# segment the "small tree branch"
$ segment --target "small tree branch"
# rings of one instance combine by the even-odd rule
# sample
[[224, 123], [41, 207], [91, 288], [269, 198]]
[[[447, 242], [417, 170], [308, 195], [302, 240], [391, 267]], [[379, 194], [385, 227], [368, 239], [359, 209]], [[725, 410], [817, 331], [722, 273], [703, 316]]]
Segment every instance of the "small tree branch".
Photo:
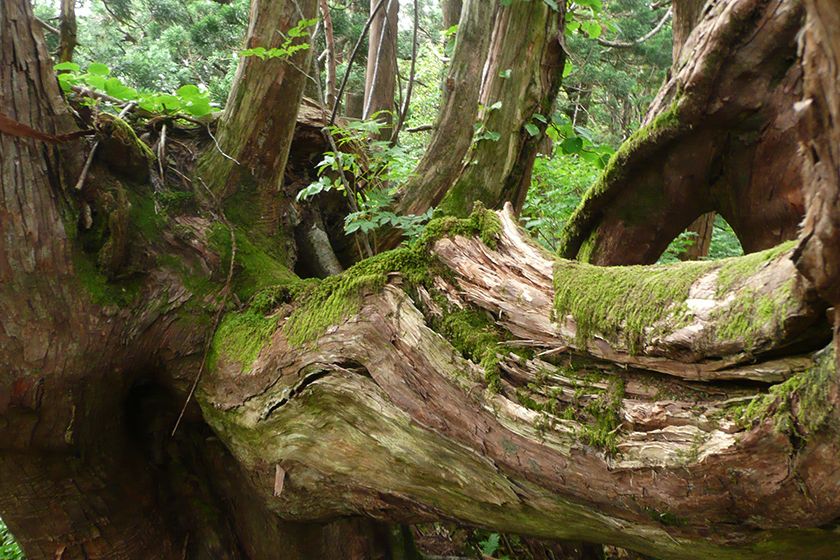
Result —
[[415, 79], [418, 45], [419, 11], [418, 0], [414, 0], [414, 20], [413, 33], [412, 56], [409, 78], [406, 88], [406, 93], [402, 108], [392, 134], [391, 141], [392, 145], [396, 143], [401, 129], [405, 121], [408, 111]]
[[663, 28], [665, 24], [672, 16], [672, 10], [670, 7], [663, 17], [659, 21], [653, 29], [643, 36], [633, 41], [626, 42], [618, 41], [611, 41], [600, 38], [596, 39], [599, 44], [606, 47], [623, 49], [635, 47], [646, 41], [655, 35]]

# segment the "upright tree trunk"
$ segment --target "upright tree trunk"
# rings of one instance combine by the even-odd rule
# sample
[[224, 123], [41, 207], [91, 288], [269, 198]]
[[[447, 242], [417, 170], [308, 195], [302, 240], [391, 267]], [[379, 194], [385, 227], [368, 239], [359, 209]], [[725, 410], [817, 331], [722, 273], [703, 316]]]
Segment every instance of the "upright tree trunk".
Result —
[[564, 10], [556, 12], [545, 3], [516, 0], [501, 8], [496, 19], [480, 101], [482, 108], [479, 118], [479, 127], [461, 173], [440, 206], [448, 215], [469, 215], [475, 201], [480, 201], [488, 208], [499, 208], [506, 202], [512, 202], [517, 213], [521, 208], [529, 185], [534, 160], [545, 131], [547, 120], [553, 111], [561, 80], [565, 59], [562, 42]]
[[[395, 213], [402, 215], [422, 215], [433, 206], [437, 206], [456, 179], [462, 168], [464, 158], [471, 144], [473, 129], [478, 112], [478, 106], [483, 74], [496, 8], [493, 2], [478, 0], [466, 0], [463, 5], [454, 51], [448, 74], [444, 84], [444, 101], [438, 114], [434, 133], [427, 148], [412, 175], [396, 196]], [[395, 230], [387, 233], [380, 239], [380, 250], [395, 247], [401, 240], [401, 233]]]
[[[288, 218], [282, 206], [283, 177], [293, 135], [299, 104], [290, 100], [300, 100], [307, 77], [300, 69], [308, 68], [311, 52], [307, 49], [297, 53], [288, 60], [282, 58], [263, 60], [255, 56], [241, 58], [220, 124], [217, 137], [219, 149], [209, 151], [198, 168], [198, 174], [219, 196], [224, 197], [233, 192], [241, 185], [251, 185], [259, 194], [259, 220], [265, 233], [271, 235], [279, 232], [281, 221], [288, 227]], [[313, 18], [317, 12], [317, 0], [280, 1], [252, 0], [246, 48], [264, 47], [268, 49], [281, 46], [285, 39], [285, 32], [303, 19]]]
[[673, 12], [672, 23], [672, 53], [673, 67], [676, 68], [680, 66], [680, 61], [684, 46], [691, 32], [699, 22], [702, 16], [706, 0], [672, 0], [671, 4], [671, 8]]
[[61, 10], [59, 46], [58, 58], [60, 62], [72, 61], [74, 50], [77, 44], [77, 26], [75, 12], [75, 6], [76, 0], [61, 0]]
[[[384, 122], [391, 122], [390, 112], [394, 111], [396, 107], [394, 99], [397, 70], [397, 43], [399, 0], [384, 0], [385, 4], [375, 15], [370, 26], [367, 63], [365, 78], [364, 107], [363, 118], [368, 119], [374, 114], [384, 111], [389, 114], [381, 116]], [[370, 7], [372, 13], [381, 0], [370, 0]], [[384, 130], [381, 137], [390, 138], [390, 130]]]
[[336, 51], [333, 24], [328, 0], [319, 0], [319, 5], [320, 11], [324, 25], [324, 29], [326, 49], [326, 61], [325, 66], [326, 70], [325, 99], [327, 107], [333, 107], [337, 96], [336, 73]]

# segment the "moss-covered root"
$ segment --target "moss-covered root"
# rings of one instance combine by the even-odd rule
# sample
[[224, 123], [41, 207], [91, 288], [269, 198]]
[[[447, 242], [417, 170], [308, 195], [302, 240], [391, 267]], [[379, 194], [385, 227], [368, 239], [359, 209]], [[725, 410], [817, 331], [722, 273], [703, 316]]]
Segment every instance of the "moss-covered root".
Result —
[[[560, 260], [555, 264], [554, 279], [555, 297], [553, 313], [556, 321], [570, 316], [575, 322], [576, 344], [582, 347], [596, 334], [632, 354], [640, 353], [646, 345], [698, 320], [697, 311], [688, 301], [692, 288], [703, 278], [709, 278], [713, 283], [702, 297], [706, 303], [712, 306], [692, 344], [712, 346], [718, 344], [735, 343], [750, 351], [761, 337], [779, 331], [785, 323], [787, 312], [797, 304], [793, 294], [795, 271], [780, 267], [771, 271], [768, 267], [780, 260], [793, 247], [791, 242], [760, 253], [717, 261], [687, 262], [670, 265], [600, 267], [574, 261]], [[754, 282], [759, 273], [766, 273], [767, 277]]]

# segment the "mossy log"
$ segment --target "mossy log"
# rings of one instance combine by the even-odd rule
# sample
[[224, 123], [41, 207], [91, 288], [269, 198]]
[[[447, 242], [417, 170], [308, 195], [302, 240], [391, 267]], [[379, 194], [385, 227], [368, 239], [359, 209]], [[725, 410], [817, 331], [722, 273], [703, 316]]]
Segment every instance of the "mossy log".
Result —
[[[498, 215], [484, 210], [469, 223], [452, 221], [419, 243], [427, 252], [383, 254], [350, 270], [299, 301], [309, 314], [329, 307], [328, 321], [300, 322], [295, 305], [269, 306], [260, 312], [277, 326], [246, 359], [222, 352], [199, 392], [204, 416], [249, 473], [269, 507], [285, 518], [307, 520], [357, 514], [416, 522], [445, 517], [484, 527], [552, 539], [579, 539], [618, 544], [664, 558], [790, 558], [805, 551], [812, 558], [834, 558], [840, 535], [825, 526], [840, 517], [836, 472], [825, 459], [840, 452], [833, 396], [836, 391], [834, 358], [825, 311], [790, 261], [791, 246], [739, 259], [658, 267], [599, 268], [553, 259], [527, 239], [509, 210]], [[576, 312], [591, 306], [582, 316], [602, 318], [582, 328]], [[603, 290], [603, 302], [592, 302], [586, 290]], [[275, 492], [277, 472], [283, 474], [282, 492]]]

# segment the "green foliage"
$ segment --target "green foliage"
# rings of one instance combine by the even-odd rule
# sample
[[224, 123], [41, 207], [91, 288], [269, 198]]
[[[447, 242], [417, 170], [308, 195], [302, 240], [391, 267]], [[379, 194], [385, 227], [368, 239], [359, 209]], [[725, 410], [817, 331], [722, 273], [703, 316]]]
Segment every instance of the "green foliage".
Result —
[[[317, 166], [319, 180], [298, 191], [297, 200], [305, 200], [323, 192], [335, 190], [352, 199], [358, 209], [345, 217], [345, 233], [350, 234], [358, 231], [368, 233], [385, 226], [401, 229], [407, 238], [416, 238], [423, 230], [424, 225], [432, 215], [432, 209], [422, 215], [397, 215], [389, 210], [394, 195], [400, 184], [404, 182], [416, 163], [402, 146], [385, 141], [375, 139], [384, 126], [375, 114], [371, 120], [350, 122], [345, 126], [331, 126], [330, 131], [336, 141], [338, 151], [327, 151]], [[345, 187], [344, 180], [348, 181], [353, 187], [351, 192]]]
[[25, 556], [4, 522], [0, 518], [0, 560], [24, 560]]
[[[240, 56], [256, 56], [262, 60], [280, 58], [287, 58], [300, 51], [309, 49], [310, 45], [308, 38], [309, 34], [308, 29], [316, 24], [318, 20], [316, 19], [302, 19], [293, 27], [286, 32], [283, 44], [279, 47], [266, 49], [265, 47], [256, 47], [240, 51]], [[303, 39], [295, 44], [295, 39]]]
[[59, 72], [58, 76], [59, 84], [65, 92], [70, 92], [74, 86], [85, 86], [93, 90], [104, 93], [121, 101], [137, 103], [140, 108], [153, 113], [172, 114], [184, 114], [199, 117], [209, 114], [212, 110], [209, 93], [192, 84], [182, 86], [172, 93], [141, 91], [126, 85], [118, 78], [109, 76], [111, 72], [109, 67], [100, 63], [90, 63], [86, 72], [82, 72], [79, 65], [71, 62], [66, 62], [55, 65], [54, 69]]

